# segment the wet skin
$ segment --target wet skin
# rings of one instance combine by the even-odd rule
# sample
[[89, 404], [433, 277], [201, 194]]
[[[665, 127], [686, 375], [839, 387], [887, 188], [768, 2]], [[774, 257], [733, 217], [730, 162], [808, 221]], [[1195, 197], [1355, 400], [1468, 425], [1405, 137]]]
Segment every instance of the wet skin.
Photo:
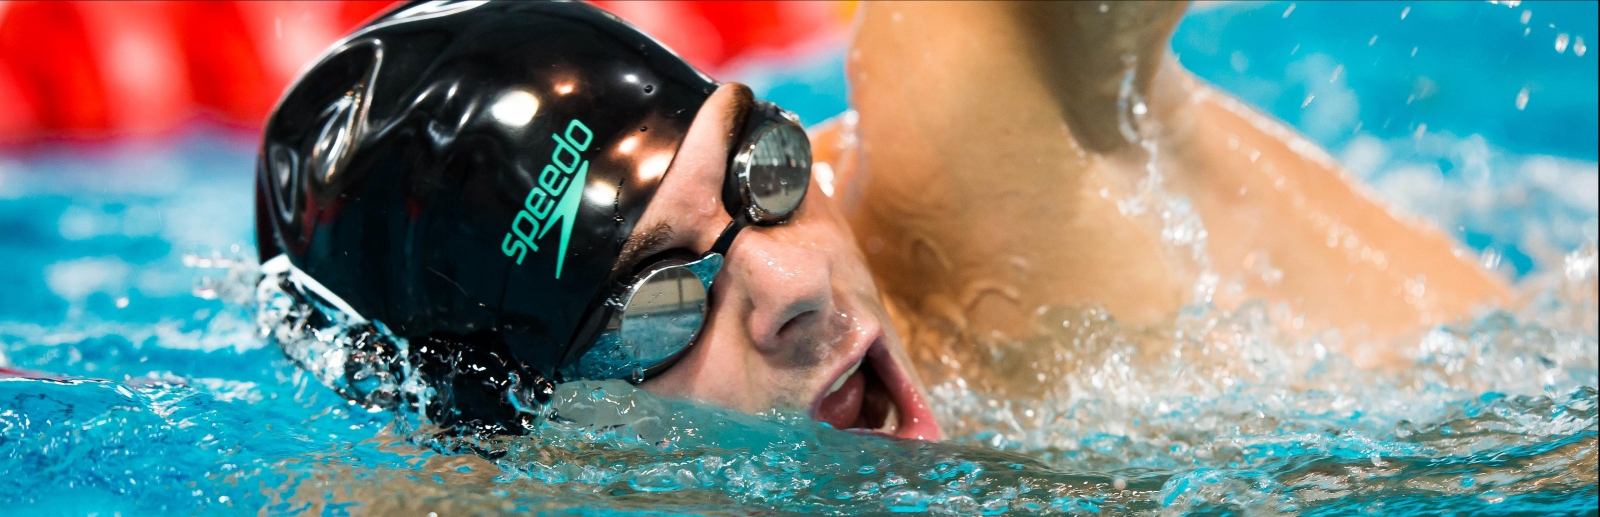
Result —
[[[1366, 364], [1401, 364], [1407, 352], [1385, 341], [1508, 299], [1505, 283], [1484, 272], [1441, 231], [1395, 215], [1362, 191], [1324, 151], [1277, 123], [1200, 82], [1167, 55], [1168, 39], [1185, 6], [1177, 3], [1055, 3], [865, 3], [847, 62], [855, 115], [812, 129], [818, 169], [805, 203], [793, 221], [778, 227], [746, 229], [735, 243], [713, 292], [710, 320], [701, 338], [680, 363], [642, 385], [657, 394], [688, 397], [754, 413], [776, 407], [803, 409], [837, 427], [879, 427], [885, 419], [897, 436], [931, 438], [938, 436], [907, 350], [926, 363], [979, 337], [1024, 338], [1037, 333], [1041, 307], [1101, 305], [1122, 321], [1147, 325], [1171, 320], [1182, 306], [1205, 298], [1193, 288], [1207, 269], [1217, 278], [1210, 301], [1227, 310], [1250, 298], [1284, 304], [1295, 315], [1296, 332], [1338, 327], [1349, 336], [1347, 353]], [[719, 199], [732, 118], [726, 110], [747, 92], [727, 84], [703, 108], [632, 239], [647, 242], [646, 233], [664, 225], [673, 229], [660, 247], [707, 250], [729, 219]], [[1136, 197], [1152, 166], [1162, 173], [1164, 193], [1186, 199], [1206, 229], [1204, 250], [1163, 242], [1162, 206], [1130, 214], [1118, 202]], [[844, 375], [865, 356], [867, 374]], [[883, 416], [886, 395], [898, 409]]]
[[[924, 390], [888, 318], [876, 285], [844, 219], [814, 181], [798, 211], [783, 225], [746, 227], [733, 243], [713, 287], [707, 324], [693, 347], [673, 366], [640, 386], [659, 395], [690, 398], [748, 412], [780, 408], [802, 410], [835, 427], [874, 430], [905, 438], [938, 440], [940, 433], [924, 400]], [[656, 195], [625, 246], [643, 257], [675, 248], [705, 253], [731, 220], [720, 199], [735, 123], [744, 116], [737, 106], [751, 102], [749, 89], [736, 83], [721, 86], [701, 108]]]
[[[1394, 214], [1350, 179], [1324, 151], [1287, 128], [1198, 80], [1168, 55], [1168, 41], [1185, 4], [1125, 2], [996, 3], [865, 3], [847, 63], [857, 124], [838, 122], [816, 130], [817, 159], [835, 170], [843, 206], [911, 350], [934, 357], [971, 336], [1027, 337], [1037, 332], [1036, 310], [1045, 306], [1104, 306], [1120, 321], [1142, 324], [1169, 322], [1183, 305], [1200, 300], [1193, 287], [1207, 268], [1217, 276], [1213, 303], [1226, 310], [1252, 298], [1285, 305], [1298, 319], [1293, 331], [1341, 328], [1353, 357], [1366, 364], [1402, 364], [1406, 353], [1388, 340], [1509, 299], [1504, 282], [1488, 274], [1438, 229]], [[1162, 206], [1148, 205], [1146, 214], [1127, 214], [1118, 202], [1136, 198], [1153, 165], [1165, 179], [1161, 191], [1186, 199], [1205, 227], [1204, 265], [1191, 247], [1163, 242]]]

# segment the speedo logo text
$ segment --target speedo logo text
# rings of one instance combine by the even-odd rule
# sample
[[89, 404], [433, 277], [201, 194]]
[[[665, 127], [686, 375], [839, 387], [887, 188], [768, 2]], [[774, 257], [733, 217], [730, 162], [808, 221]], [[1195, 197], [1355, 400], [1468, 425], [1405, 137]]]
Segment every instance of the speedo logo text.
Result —
[[513, 220], [502, 242], [502, 250], [507, 257], [515, 257], [517, 265], [522, 264], [528, 252], [540, 252], [538, 243], [555, 225], [560, 227], [555, 278], [560, 278], [569, 242], [589, 164], [582, 154], [592, 144], [593, 132], [579, 120], [573, 119], [561, 135], [551, 133], [556, 145], [548, 163], [538, 175], [536, 184], [527, 194], [522, 208]]

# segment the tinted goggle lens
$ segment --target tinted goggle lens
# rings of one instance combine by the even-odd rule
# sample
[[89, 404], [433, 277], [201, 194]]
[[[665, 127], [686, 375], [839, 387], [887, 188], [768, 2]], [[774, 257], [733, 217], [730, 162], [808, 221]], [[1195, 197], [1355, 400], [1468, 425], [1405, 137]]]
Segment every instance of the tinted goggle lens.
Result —
[[[626, 286], [624, 292], [612, 302], [609, 319], [593, 346], [563, 373], [569, 378], [642, 380], [672, 365], [694, 342], [705, 323], [711, 283], [720, 270], [728, 247], [744, 223], [773, 224], [786, 220], [802, 203], [811, 180], [812, 155], [809, 140], [802, 128], [788, 115], [771, 103], [760, 103], [750, 115], [748, 132], [732, 158], [725, 189], [736, 189], [748, 221], [737, 216], [710, 251], [697, 261], [669, 260], [657, 263]], [[729, 190], [729, 200], [736, 198]]]
[[757, 134], [745, 169], [737, 174], [743, 182], [748, 200], [760, 220], [768, 221], [785, 217], [795, 210], [802, 202], [810, 182], [812, 159], [809, 141], [803, 130], [794, 124], [775, 123], [767, 125]]
[[633, 362], [640, 367], [648, 370], [670, 359], [685, 348], [694, 338], [703, 324], [707, 308], [708, 293], [698, 278], [684, 267], [670, 267], [654, 271], [641, 281], [622, 312], [621, 340], [633, 357]]
[[692, 344], [703, 326], [707, 313], [711, 281], [720, 270], [723, 260], [721, 254], [709, 254], [699, 260], [687, 263], [676, 261], [658, 265], [638, 277], [617, 302], [621, 307], [613, 316], [597, 343], [579, 360], [575, 374], [582, 378], [625, 378], [637, 381], [668, 366]]

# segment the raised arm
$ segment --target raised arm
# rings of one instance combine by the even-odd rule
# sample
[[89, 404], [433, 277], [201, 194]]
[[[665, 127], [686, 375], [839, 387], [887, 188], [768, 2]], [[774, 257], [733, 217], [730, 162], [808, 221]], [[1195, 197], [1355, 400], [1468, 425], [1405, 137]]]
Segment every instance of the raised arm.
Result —
[[1450, 240], [1437, 231], [1397, 219], [1351, 184], [1323, 152], [1280, 125], [1200, 83], [1167, 56], [1168, 39], [1185, 5], [1170, 3], [937, 3], [866, 3], [848, 63], [857, 124], [839, 124], [818, 134], [819, 159], [829, 160], [838, 175], [838, 195], [886, 293], [912, 321], [974, 333], [1030, 334], [1035, 309], [1044, 305], [1103, 305], [1123, 321], [1154, 322], [1169, 319], [1182, 305], [1207, 299], [1207, 290], [1194, 287], [1211, 272], [1221, 288], [1235, 282], [1242, 290], [1214, 289], [1215, 301], [1226, 308], [1248, 297], [1287, 302], [1314, 324], [1390, 333], [1456, 316], [1476, 304], [1501, 298], [1505, 288], [1452, 251]]

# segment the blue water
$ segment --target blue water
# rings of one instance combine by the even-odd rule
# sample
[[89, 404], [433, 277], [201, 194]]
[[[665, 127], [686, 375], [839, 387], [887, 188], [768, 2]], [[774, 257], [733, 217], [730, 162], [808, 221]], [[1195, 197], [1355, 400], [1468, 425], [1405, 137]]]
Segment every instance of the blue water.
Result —
[[[526, 438], [466, 443], [440, 438], [414, 417], [353, 407], [292, 365], [262, 339], [238, 288], [250, 272], [252, 138], [203, 131], [167, 143], [50, 148], [0, 158], [0, 365], [49, 373], [58, 380], [0, 380], [0, 505], [13, 515], [565, 513], [614, 515], [796, 513], [1343, 515], [1597, 514], [1597, 443], [1596, 182], [1596, 54], [1576, 55], [1576, 38], [1595, 41], [1595, 3], [1308, 3], [1206, 6], [1186, 17], [1173, 41], [1184, 65], [1324, 144], [1395, 206], [1435, 222], [1484, 255], [1485, 265], [1516, 281], [1529, 303], [1416, 336], [1415, 365], [1403, 372], [1362, 371], [1334, 352], [1340, 335], [1293, 336], [1281, 331], [1285, 315], [1268, 304], [1250, 304], [1232, 312], [1194, 306], [1168, 324], [1133, 329], [1093, 307], [1054, 307], [1042, 317], [1062, 322], [1060, 331], [1023, 342], [975, 344], [971, 369], [1002, 368], [1046, 379], [1023, 390], [970, 386], [963, 371], [923, 364], [950, 443], [922, 444], [867, 438], [826, 429], [789, 414], [743, 415], [648, 396], [618, 382], [563, 385], [556, 407], [565, 418]], [[815, 122], [845, 109], [840, 51], [741, 74], [760, 91]], [[1184, 361], [1128, 362], [1135, 345], [1180, 351]]]

